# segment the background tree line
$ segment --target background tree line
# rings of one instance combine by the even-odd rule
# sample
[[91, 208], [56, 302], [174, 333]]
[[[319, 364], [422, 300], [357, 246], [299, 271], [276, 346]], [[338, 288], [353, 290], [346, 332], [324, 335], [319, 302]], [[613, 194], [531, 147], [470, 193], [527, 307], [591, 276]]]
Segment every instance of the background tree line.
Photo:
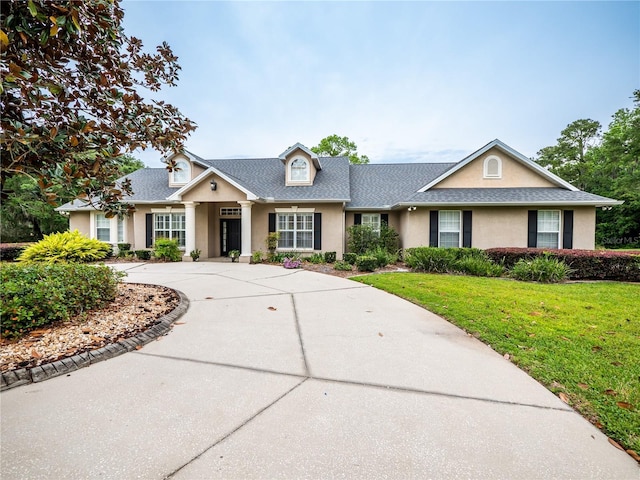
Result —
[[538, 152], [536, 162], [582, 190], [623, 201], [625, 204], [605, 210], [597, 210], [596, 225], [596, 245], [608, 247], [640, 247], [640, 89], [633, 92], [634, 107], [630, 109], [623, 108], [616, 111], [607, 130], [603, 132], [600, 122], [589, 119], [579, 119], [569, 124], [561, 133], [556, 145], [545, 147]]

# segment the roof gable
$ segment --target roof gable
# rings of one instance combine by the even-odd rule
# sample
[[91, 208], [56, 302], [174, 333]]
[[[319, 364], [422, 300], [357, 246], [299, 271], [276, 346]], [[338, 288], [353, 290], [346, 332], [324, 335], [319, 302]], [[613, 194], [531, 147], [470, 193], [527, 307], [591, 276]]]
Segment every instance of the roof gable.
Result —
[[492, 149], [496, 149], [506, 154], [512, 159], [549, 182], [553, 185], [573, 191], [578, 191], [579, 189], [552, 173], [542, 167], [528, 158], [497, 139], [495, 139], [462, 160], [436, 178], [432, 180], [418, 190], [418, 192], [425, 192], [431, 189], [461, 170]]

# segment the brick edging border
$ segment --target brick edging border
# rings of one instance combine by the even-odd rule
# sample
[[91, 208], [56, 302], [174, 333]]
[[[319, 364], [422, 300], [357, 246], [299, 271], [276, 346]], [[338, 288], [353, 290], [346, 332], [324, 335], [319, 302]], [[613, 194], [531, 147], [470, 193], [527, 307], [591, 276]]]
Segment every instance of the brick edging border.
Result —
[[175, 289], [170, 289], [179, 295], [179, 304], [170, 312], [160, 318], [158, 323], [148, 329], [133, 336], [91, 351], [78, 354], [36, 367], [26, 368], [5, 372], [1, 374], [0, 392], [16, 387], [32, 383], [37, 383], [58, 376], [63, 375], [88, 366], [123, 354], [134, 350], [150, 342], [169, 331], [172, 327], [173, 323], [185, 314], [189, 307], [190, 302], [184, 293]]

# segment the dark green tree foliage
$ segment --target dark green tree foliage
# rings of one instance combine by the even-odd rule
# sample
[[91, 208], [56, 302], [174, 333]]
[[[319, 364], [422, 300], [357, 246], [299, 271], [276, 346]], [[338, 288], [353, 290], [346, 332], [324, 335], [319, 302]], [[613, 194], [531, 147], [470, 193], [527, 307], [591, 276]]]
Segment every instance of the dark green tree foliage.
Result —
[[[54, 206], [50, 204], [35, 179], [25, 175], [15, 175], [7, 178], [3, 187], [5, 198], [0, 205], [0, 241], [7, 243], [36, 241], [42, 239], [44, 235], [65, 231], [68, 227], [68, 217], [57, 212]], [[121, 177], [145, 166], [143, 162], [130, 155], [126, 154], [118, 159], [118, 177]], [[65, 191], [60, 185], [51, 187], [59, 202], [65, 202], [76, 197], [76, 192]]]
[[351, 164], [369, 164], [369, 158], [365, 155], [358, 155], [357, 150], [357, 146], [354, 142], [350, 141], [348, 137], [340, 137], [337, 135], [331, 135], [321, 140], [317, 146], [311, 148], [312, 151], [318, 155], [333, 157], [345, 156], [349, 158]]
[[117, 0], [69, 1], [11, 0], [2, 2], [0, 40], [2, 60], [1, 67], [0, 108], [2, 112], [0, 143], [1, 155], [1, 180], [3, 199], [7, 197], [5, 186], [7, 180], [17, 175], [27, 176], [35, 180], [50, 203], [59, 201], [60, 190], [77, 193], [79, 197], [94, 200], [110, 215], [126, 212], [132, 208], [118, 201], [131, 190], [129, 182], [115, 183], [120, 173], [119, 163], [122, 155], [138, 149], [152, 147], [163, 153], [179, 150], [195, 125], [174, 107], [161, 101], [145, 101], [138, 92], [145, 88], [155, 92], [164, 85], [175, 86], [180, 68], [167, 43], [157, 47], [154, 54], [144, 53], [141, 40], [125, 35], [121, 25], [124, 13]]
[[624, 204], [610, 209], [597, 211], [596, 244], [610, 247], [640, 247], [640, 90], [636, 90], [633, 95], [634, 105], [633, 109], [624, 108], [619, 110], [613, 115], [613, 119], [604, 133], [600, 134], [600, 124], [593, 120], [579, 120], [570, 124], [562, 132], [557, 144], [540, 150], [536, 161], [543, 166], [579, 188], [593, 193], [624, 201]]

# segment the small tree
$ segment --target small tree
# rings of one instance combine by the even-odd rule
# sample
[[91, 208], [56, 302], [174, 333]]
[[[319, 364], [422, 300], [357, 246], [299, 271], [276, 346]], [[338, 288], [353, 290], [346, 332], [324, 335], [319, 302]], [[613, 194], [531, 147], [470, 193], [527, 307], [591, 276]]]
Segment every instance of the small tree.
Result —
[[317, 146], [311, 148], [312, 151], [317, 154], [331, 157], [348, 156], [351, 164], [369, 164], [369, 158], [365, 155], [357, 155], [357, 147], [354, 142], [350, 141], [348, 137], [340, 137], [336, 134], [323, 138]]

